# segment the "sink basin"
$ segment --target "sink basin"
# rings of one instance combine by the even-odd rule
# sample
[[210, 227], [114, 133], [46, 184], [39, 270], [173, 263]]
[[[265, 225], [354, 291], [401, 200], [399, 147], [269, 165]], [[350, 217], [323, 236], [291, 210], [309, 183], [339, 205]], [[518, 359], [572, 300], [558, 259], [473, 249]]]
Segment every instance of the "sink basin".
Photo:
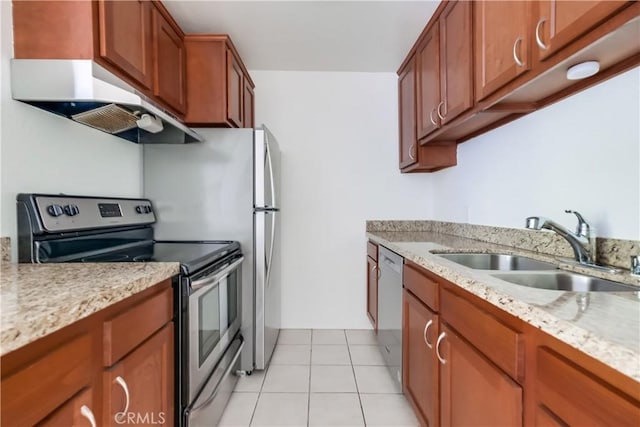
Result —
[[579, 292], [620, 292], [639, 291], [640, 289], [635, 287], [599, 278], [578, 274], [566, 272], [540, 272], [538, 273], [500, 273], [490, 274], [494, 277], [519, 285], [541, 289], [570, 291]]
[[519, 270], [552, 270], [557, 269], [556, 265], [526, 257], [513, 255], [501, 254], [471, 253], [451, 253], [449, 254], [437, 254], [441, 257], [473, 269], [488, 270], [500, 270], [504, 271]]

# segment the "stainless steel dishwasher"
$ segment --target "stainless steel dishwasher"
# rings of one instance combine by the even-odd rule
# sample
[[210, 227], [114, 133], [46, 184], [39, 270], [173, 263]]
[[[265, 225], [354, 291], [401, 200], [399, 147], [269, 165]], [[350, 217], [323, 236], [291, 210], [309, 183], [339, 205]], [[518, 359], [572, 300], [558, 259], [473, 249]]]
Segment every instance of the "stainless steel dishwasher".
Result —
[[398, 391], [402, 393], [402, 304], [403, 258], [395, 253], [382, 246], [379, 246], [378, 266], [380, 274], [378, 285], [378, 327], [377, 336], [378, 346], [396, 386]]

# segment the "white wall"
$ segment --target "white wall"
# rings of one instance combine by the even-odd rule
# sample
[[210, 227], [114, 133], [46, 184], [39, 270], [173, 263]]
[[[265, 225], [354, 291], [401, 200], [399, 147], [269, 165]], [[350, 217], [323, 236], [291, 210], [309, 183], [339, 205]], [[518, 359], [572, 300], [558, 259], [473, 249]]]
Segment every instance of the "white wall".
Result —
[[523, 227], [525, 218], [534, 215], [547, 216], [573, 229], [576, 223], [576, 218], [564, 213], [564, 209], [578, 210], [597, 227], [598, 235], [624, 239], [640, 240], [640, 69], [635, 69], [576, 95], [460, 145], [458, 149], [458, 166], [433, 174], [434, 219], [511, 227]]
[[420, 219], [431, 217], [430, 177], [426, 175], [401, 175], [398, 170], [397, 119], [397, 76], [392, 73], [374, 73], [251, 71], [256, 87], [256, 123], [266, 123], [277, 137], [282, 153], [282, 212], [283, 306], [282, 323], [284, 328], [370, 328], [365, 312], [365, 219], [413, 218]]
[[18, 192], [58, 193], [133, 197], [142, 195], [141, 147], [135, 144], [59, 117], [11, 99], [9, 66], [12, 55], [12, 34], [11, 1], [1, 1], [1, 60], [0, 67], [1, 80], [0, 87], [1, 125], [1, 211], [0, 236], [10, 236], [13, 242], [13, 257], [15, 261], [16, 235], [15, 197]]

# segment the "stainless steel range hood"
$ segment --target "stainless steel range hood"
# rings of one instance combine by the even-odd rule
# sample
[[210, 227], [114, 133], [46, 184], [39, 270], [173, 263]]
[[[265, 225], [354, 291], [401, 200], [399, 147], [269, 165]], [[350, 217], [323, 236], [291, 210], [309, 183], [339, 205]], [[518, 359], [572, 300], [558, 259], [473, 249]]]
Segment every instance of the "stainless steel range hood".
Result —
[[165, 111], [154, 105], [131, 86], [91, 60], [48, 60], [12, 59], [11, 66], [12, 98], [136, 143], [153, 143], [176, 144], [203, 141], [203, 138]]

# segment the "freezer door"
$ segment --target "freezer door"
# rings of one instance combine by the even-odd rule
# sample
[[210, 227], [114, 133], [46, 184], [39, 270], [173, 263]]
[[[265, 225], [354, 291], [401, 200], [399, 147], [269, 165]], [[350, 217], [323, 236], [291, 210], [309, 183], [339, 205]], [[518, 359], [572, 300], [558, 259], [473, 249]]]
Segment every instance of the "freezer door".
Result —
[[256, 307], [255, 316], [256, 321], [255, 328], [255, 359], [256, 369], [265, 369], [268, 365], [277, 341], [281, 322], [280, 255], [280, 241], [279, 237], [280, 215], [275, 211], [255, 212], [256, 236], [256, 246], [255, 250], [256, 258], [256, 284], [255, 303]]

